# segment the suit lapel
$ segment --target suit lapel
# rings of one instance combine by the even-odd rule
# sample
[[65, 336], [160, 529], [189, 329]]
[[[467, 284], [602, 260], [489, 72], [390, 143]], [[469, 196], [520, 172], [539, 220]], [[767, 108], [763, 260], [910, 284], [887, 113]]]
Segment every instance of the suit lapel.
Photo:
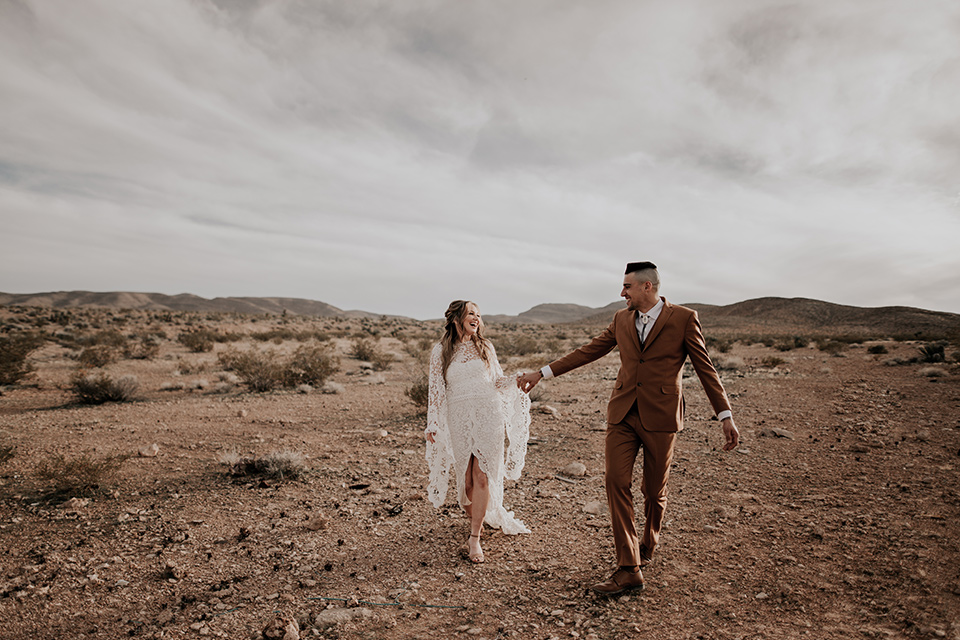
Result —
[[625, 314], [630, 323], [629, 330], [632, 336], [632, 342], [638, 353], [642, 351], [642, 347], [639, 340], [639, 336], [636, 327], [636, 322], [638, 315], [638, 311], [634, 311], [629, 314]]
[[656, 321], [650, 331], [649, 335], [647, 335], [643, 344], [642, 350], [649, 348], [660, 332], [663, 326], [668, 322], [670, 317], [673, 312], [672, 305], [664, 299], [664, 305]]

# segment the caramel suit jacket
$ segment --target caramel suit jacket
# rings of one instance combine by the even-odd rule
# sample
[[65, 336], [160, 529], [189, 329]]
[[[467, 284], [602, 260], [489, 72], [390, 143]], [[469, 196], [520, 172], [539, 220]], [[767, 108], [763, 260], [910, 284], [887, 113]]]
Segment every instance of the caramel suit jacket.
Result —
[[715, 413], [730, 409], [729, 402], [706, 348], [697, 314], [694, 310], [667, 302], [664, 298], [664, 307], [641, 347], [635, 323], [638, 312], [625, 309], [618, 311], [609, 326], [588, 344], [549, 364], [555, 377], [598, 359], [619, 346], [621, 365], [608, 406], [607, 421], [612, 424], [620, 423], [636, 401], [643, 427], [650, 431], [677, 432], [683, 427], [684, 403], [682, 392], [682, 370], [685, 360], [689, 357]]

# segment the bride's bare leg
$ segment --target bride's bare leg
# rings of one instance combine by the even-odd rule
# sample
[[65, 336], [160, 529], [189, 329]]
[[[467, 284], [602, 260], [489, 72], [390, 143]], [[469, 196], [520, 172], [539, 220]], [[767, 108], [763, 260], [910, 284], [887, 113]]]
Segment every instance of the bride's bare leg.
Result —
[[484, 518], [489, 500], [489, 488], [486, 474], [480, 468], [479, 461], [472, 455], [467, 470], [466, 486], [469, 490], [468, 496], [472, 504], [468, 505], [467, 512], [471, 521], [471, 534], [468, 540], [469, 555], [474, 562], [483, 562], [483, 553], [480, 544], [480, 536], [482, 532]]

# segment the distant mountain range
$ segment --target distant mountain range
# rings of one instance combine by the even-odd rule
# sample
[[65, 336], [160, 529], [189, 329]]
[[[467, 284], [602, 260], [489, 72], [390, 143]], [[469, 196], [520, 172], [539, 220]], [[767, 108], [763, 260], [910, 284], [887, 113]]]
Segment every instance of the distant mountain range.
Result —
[[361, 311], [345, 311], [323, 302], [297, 298], [263, 297], [228, 297], [208, 299], [190, 294], [169, 295], [153, 293], [70, 291], [27, 294], [12, 294], [0, 293], [0, 306], [35, 306], [55, 308], [88, 307], [177, 311], [241, 313], [248, 314], [281, 314], [285, 311], [293, 314], [326, 317], [365, 317], [378, 318], [382, 315]]
[[[907, 337], [960, 337], [960, 314], [931, 311], [909, 307], [862, 308], [803, 298], [764, 297], [723, 306], [702, 304], [686, 304], [698, 312], [706, 333], [716, 336], [751, 333], [759, 335], [798, 335], [847, 333]], [[231, 297], [208, 299], [190, 294], [172, 296], [152, 293], [112, 292], [106, 293], [75, 291], [26, 294], [0, 294], [0, 306], [36, 306], [52, 308], [88, 307], [203, 312], [223, 312], [253, 314], [275, 314], [288, 313], [323, 317], [378, 318], [383, 315], [358, 310], [346, 311], [322, 302], [297, 298], [261, 297]], [[601, 326], [609, 322], [616, 311], [625, 307], [622, 300], [600, 308], [571, 304], [541, 304], [517, 315], [485, 315], [486, 323], [522, 324], [561, 324], [572, 323]]]

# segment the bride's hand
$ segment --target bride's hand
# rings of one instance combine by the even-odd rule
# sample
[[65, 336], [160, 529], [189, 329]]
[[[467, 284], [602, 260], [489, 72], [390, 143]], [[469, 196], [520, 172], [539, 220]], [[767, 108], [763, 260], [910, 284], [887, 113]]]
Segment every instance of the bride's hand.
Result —
[[427, 432], [426, 435], [426, 439], [429, 443], [434, 444], [435, 442], [435, 434], [432, 432]]

